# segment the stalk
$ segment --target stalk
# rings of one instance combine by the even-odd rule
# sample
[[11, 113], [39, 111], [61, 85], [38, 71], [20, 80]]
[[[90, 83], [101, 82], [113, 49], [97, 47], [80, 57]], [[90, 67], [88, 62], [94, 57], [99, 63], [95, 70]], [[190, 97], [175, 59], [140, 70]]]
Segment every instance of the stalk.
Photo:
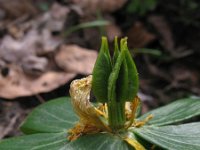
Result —
[[120, 131], [118, 130], [123, 129], [126, 121], [125, 112], [125, 102], [121, 102], [111, 101], [113, 102], [108, 102], [108, 119], [110, 128], [114, 131], [112, 132]]

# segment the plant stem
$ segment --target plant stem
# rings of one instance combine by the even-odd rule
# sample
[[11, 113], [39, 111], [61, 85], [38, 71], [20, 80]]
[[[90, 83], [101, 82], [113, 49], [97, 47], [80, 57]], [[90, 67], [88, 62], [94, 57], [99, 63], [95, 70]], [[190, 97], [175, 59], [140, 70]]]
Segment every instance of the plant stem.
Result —
[[109, 102], [108, 105], [108, 111], [109, 125], [110, 127], [113, 131], [114, 132], [118, 131], [123, 128], [124, 128], [124, 125], [126, 121], [125, 112], [125, 102], [121, 102], [111, 101], [113, 102]]

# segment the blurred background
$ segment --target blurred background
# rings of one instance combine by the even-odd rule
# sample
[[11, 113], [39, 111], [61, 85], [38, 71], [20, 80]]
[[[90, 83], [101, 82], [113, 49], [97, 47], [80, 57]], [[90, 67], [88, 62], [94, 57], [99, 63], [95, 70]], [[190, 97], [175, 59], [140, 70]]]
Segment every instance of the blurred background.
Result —
[[139, 95], [144, 103], [142, 109], [143, 113], [154, 108], [164, 105], [179, 98], [194, 96], [200, 96], [200, 25], [200, 1], [195, 0], [107, 0], [0, 0], [0, 139], [21, 134], [19, 130], [20, 124], [31, 110], [40, 104], [57, 97], [68, 96], [69, 85], [72, 80], [86, 76], [91, 74], [100, 46], [101, 36], [107, 36], [110, 44], [110, 51], [113, 52], [112, 48], [114, 36], [122, 37], [127, 36], [130, 50], [138, 69], [140, 80], [140, 86]]

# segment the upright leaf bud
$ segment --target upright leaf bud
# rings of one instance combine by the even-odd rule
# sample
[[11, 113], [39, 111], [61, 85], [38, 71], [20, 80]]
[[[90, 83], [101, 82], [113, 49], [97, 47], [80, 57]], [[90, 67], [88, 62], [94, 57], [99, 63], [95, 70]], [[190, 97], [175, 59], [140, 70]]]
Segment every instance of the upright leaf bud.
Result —
[[92, 86], [92, 90], [97, 100], [98, 101], [104, 103], [108, 101], [108, 89], [107, 91], [108, 83], [108, 79], [112, 70], [112, 67], [110, 55], [108, 45], [107, 39], [106, 37], [102, 37], [102, 41], [100, 51], [95, 64], [93, 71], [93, 77]]
[[121, 39], [120, 44], [120, 50], [118, 44], [117, 37], [115, 38], [114, 45], [114, 52], [112, 60], [108, 48], [107, 38], [103, 37], [102, 39], [102, 43], [98, 58], [97, 58], [93, 72], [93, 76], [92, 87], [93, 92], [98, 101], [103, 103], [107, 103], [108, 109], [108, 118], [110, 127], [115, 131], [119, 130], [119, 129], [123, 128], [126, 121], [125, 112], [125, 101], [132, 101], [136, 95], [138, 90], [138, 75], [136, 67], [128, 49], [127, 42], [127, 38]]

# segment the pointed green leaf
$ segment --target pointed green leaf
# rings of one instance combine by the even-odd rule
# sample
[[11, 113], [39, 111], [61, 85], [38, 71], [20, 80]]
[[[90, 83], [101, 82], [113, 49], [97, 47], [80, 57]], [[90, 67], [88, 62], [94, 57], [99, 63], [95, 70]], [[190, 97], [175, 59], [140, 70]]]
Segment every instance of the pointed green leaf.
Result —
[[137, 69], [130, 53], [127, 46], [127, 42], [128, 41], [124, 42], [124, 46], [123, 47], [125, 50], [125, 58], [128, 70], [128, 84], [127, 97], [127, 101], [132, 101], [137, 94], [139, 86], [138, 75]]
[[150, 114], [152, 114], [154, 117], [146, 124], [149, 124], [158, 125], [158, 126], [170, 124], [178, 122], [191, 118], [195, 116], [200, 115], [200, 98], [186, 98], [184, 99], [178, 100], [172, 103], [162, 107], [156, 109], [149, 112], [138, 118], [138, 120], [142, 120], [148, 116]]
[[114, 42], [114, 49], [113, 60], [113, 64], [115, 64], [120, 52], [119, 50], [118, 41], [117, 37], [115, 37]]
[[[121, 101], [117, 95], [118, 94], [116, 91], [117, 86], [117, 82], [121, 66], [124, 59], [124, 53], [125, 52], [121, 51], [117, 59], [112, 72], [110, 75], [109, 79], [108, 88], [108, 115], [109, 123], [110, 127], [114, 130], [116, 130], [123, 127], [126, 119], [125, 118], [125, 111], [124, 107], [125, 103]], [[119, 92], [121, 92], [122, 88], [123, 87], [120, 87]]]
[[95, 64], [93, 71], [92, 89], [93, 92], [95, 97], [97, 98], [97, 101], [102, 102], [102, 103], [107, 102], [108, 94], [107, 88], [105, 87], [108, 87], [108, 79], [110, 74], [112, 70], [112, 67], [111, 60], [109, 52], [107, 39], [104, 37], [103, 36], [102, 41], [101, 48]]
[[124, 59], [120, 68], [120, 69], [116, 85], [116, 89], [117, 101], [123, 102], [127, 101], [127, 97], [128, 85], [128, 68], [126, 62], [126, 60]]
[[66, 97], [61, 97], [63, 98], [60, 98], [53, 100], [41, 105], [31, 112], [29, 116], [28, 116], [23, 124], [22, 123], [21, 129], [24, 133], [28, 134], [33, 133], [40, 133], [45, 132], [49, 133], [56, 132], [65, 132], [75, 124], [78, 120], [78, 118], [73, 111], [73, 109], [71, 105], [70, 99]]
[[120, 40], [120, 49], [121, 51], [125, 49], [125, 47], [124, 47], [127, 42], [127, 37], [123, 38]]
[[[124, 58], [122, 62], [122, 65], [121, 65], [117, 81], [116, 86], [117, 86], [116, 89], [117, 101], [123, 102], [127, 101], [127, 97], [128, 85], [128, 69], [126, 59]], [[121, 39], [120, 44], [121, 53], [122, 51], [125, 55], [124, 47], [123, 46], [125, 45], [122, 45], [126, 42], [127, 38], [123, 38], [125, 39]]]
[[124, 56], [124, 51], [121, 51], [117, 59], [115, 65], [114, 63], [114, 67], [109, 77], [108, 84], [108, 100], [111, 101], [113, 100], [116, 101], [116, 85], [120, 70], [122, 64], [125, 57]]
[[200, 123], [189, 123], [191, 124], [186, 124], [174, 126], [175, 125], [159, 127], [151, 126], [145, 126], [142, 128], [138, 128], [134, 131], [137, 135], [146, 140], [163, 148], [173, 150], [199, 150], [200, 148]]

